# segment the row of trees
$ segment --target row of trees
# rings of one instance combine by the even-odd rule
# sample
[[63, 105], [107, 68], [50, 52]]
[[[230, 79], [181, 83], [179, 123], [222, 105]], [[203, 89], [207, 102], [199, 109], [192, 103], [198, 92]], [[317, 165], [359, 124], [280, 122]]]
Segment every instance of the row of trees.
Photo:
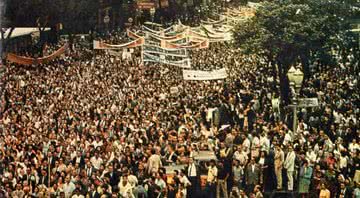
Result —
[[[47, 26], [55, 30], [57, 24], [63, 24], [64, 29], [63, 31], [69, 34], [87, 32], [95, 27], [99, 5], [98, 6], [99, 1], [95, 0], [25, 0], [3, 0], [1, 7], [1, 28], [2, 50], [5, 51], [7, 46], [7, 42], [11, 35], [15, 27], [38, 27], [39, 29], [41, 38], [39, 42], [43, 42], [43, 32]], [[6, 31], [11, 32], [5, 36]]]
[[289, 102], [289, 85], [286, 75], [291, 65], [301, 64], [306, 78], [310, 76], [310, 72], [309, 65], [316, 61], [321, 64], [326, 65], [331, 65], [339, 63], [334, 57], [334, 52], [344, 57], [341, 60], [346, 61], [347, 54], [353, 54], [355, 60], [359, 60], [359, 47], [356, 35], [351, 32], [350, 22], [352, 18], [360, 15], [355, 1], [327, 0], [275, 0], [270, 2], [263, 2], [256, 14], [252, 19], [239, 23], [234, 31], [235, 45], [243, 49], [244, 53], [255, 54], [267, 60], [268, 64], [272, 66], [274, 78], [280, 80], [281, 97], [286, 104]]

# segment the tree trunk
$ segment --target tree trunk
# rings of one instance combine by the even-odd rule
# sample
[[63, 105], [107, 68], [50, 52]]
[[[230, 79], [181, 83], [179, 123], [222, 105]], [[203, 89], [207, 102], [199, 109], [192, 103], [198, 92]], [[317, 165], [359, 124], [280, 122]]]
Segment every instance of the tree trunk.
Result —
[[274, 89], [276, 88], [277, 84], [277, 74], [275, 61], [271, 60], [268, 62], [271, 64], [272, 70], [273, 81], [273, 85]]
[[310, 77], [310, 67], [309, 62], [310, 52], [306, 50], [302, 53], [300, 55], [301, 62], [303, 66], [304, 79], [306, 79]]
[[279, 61], [278, 60], [277, 66], [278, 64], [278, 73], [280, 81], [280, 108], [281, 120], [285, 119], [284, 118], [285, 113], [284, 109], [289, 103], [290, 105], [289, 91], [290, 93], [289, 83], [286, 75], [288, 67], [288, 65], [284, 64]]
[[1, 47], [0, 51], [1, 59], [5, 58], [4, 56], [7, 50], [8, 45], [8, 41], [9, 41], [13, 32], [15, 28], [16, 27], [11, 27], [9, 32], [7, 36], [5, 38], [5, 34], [6, 30], [5, 32], [1, 31]]

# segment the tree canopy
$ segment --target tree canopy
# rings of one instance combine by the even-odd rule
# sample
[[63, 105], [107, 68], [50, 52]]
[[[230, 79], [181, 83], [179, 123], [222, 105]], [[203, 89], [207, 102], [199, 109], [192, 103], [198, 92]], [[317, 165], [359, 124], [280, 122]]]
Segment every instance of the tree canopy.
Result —
[[[340, 53], [351, 51], [358, 51], [358, 46], [351, 31], [349, 20], [356, 14], [352, 7], [355, 3], [351, 1], [325, 0], [319, 0], [315, 1], [309, 0], [276, 0], [269, 2], [263, 2], [253, 18], [239, 23], [234, 30], [235, 45], [241, 48], [245, 53], [256, 54], [265, 58], [272, 64], [277, 66], [280, 82], [280, 86], [287, 86], [286, 74], [291, 65], [301, 63], [306, 77], [310, 75], [309, 68], [309, 64], [315, 60], [328, 64], [335, 63], [328, 60], [334, 60], [332, 54], [335, 50]], [[282, 93], [283, 98], [288, 98], [283, 88]]]

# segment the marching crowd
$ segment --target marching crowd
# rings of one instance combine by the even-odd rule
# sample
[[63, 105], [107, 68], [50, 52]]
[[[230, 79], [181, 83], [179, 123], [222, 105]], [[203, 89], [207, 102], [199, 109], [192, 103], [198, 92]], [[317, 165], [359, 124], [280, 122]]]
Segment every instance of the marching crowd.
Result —
[[[279, 94], [272, 78], [272, 71], [256, 57], [241, 56], [237, 50], [224, 43], [211, 44], [210, 49], [192, 52], [192, 63], [195, 68], [205, 70], [225, 67], [230, 74], [228, 79], [216, 81], [183, 81], [181, 69], [157, 64], [139, 65], [139, 56], [133, 56], [131, 60], [115, 59], [102, 52], [81, 49], [75, 46], [74, 51], [48, 64], [26, 67], [8, 63], [3, 75], [4, 89], [1, 97], [0, 170], [0, 197], [70, 197], [74, 198], [87, 197], [93, 198], [98, 197], [196, 197], [253, 197], [260, 198], [278, 192], [294, 192], [300, 197], [343, 198], [360, 197], [359, 168], [360, 160], [359, 129], [359, 95], [358, 68], [354, 71], [351, 65], [329, 68], [318, 67], [312, 76], [305, 80], [301, 93], [302, 97], [318, 97], [320, 106], [313, 108], [303, 108], [298, 111], [299, 123], [297, 131], [292, 131], [286, 122], [281, 120], [270, 101]], [[217, 159], [197, 161], [200, 151], [211, 151]], [[184, 165], [171, 176], [166, 172], [166, 166]]]

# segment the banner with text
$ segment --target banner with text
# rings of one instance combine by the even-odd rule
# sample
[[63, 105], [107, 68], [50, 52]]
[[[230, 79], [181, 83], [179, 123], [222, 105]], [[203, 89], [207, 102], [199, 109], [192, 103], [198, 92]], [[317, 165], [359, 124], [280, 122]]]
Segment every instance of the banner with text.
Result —
[[183, 76], [184, 80], [216, 80], [223, 79], [227, 78], [227, 74], [225, 68], [223, 68], [221, 69], [212, 71], [208, 71], [190, 70], [183, 70]]
[[162, 55], [153, 55], [148, 53], [144, 53], [144, 62], [152, 62], [166, 64], [179, 67], [182, 68], [191, 68], [191, 60], [188, 58], [176, 60], [170, 56]]
[[143, 51], [144, 53], [153, 54], [163, 55], [177, 57], [188, 58], [188, 53], [186, 49], [173, 49], [163, 48], [159, 46], [155, 45], [149, 45], [147, 44], [143, 46]]

